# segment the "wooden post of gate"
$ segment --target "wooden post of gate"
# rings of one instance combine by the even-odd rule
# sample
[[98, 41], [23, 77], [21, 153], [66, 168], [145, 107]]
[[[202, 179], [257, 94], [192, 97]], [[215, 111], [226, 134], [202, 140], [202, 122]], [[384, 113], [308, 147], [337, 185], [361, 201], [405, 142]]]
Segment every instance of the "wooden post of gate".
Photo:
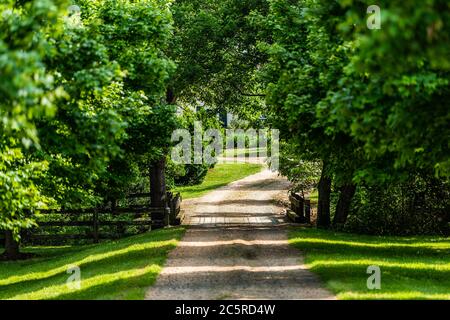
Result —
[[170, 197], [168, 197], [169, 201], [170, 211], [169, 220], [169, 224], [173, 226], [182, 224], [181, 223], [181, 218], [179, 215], [181, 210], [180, 205], [181, 207], [181, 196], [179, 193], [174, 196], [172, 193]]
[[299, 195], [295, 193], [291, 192], [289, 196], [290, 204], [290, 208], [287, 212], [289, 219], [296, 223], [310, 223], [310, 202]]
[[[116, 228], [119, 239], [125, 236], [126, 228], [122, 221], [121, 221], [117, 223]], [[115, 199], [114, 198], [111, 202], [111, 213], [113, 217], [116, 213], [117, 204], [117, 200]]]
[[162, 157], [158, 160], [154, 161], [150, 163], [150, 167], [149, 171], [150, 175], [150, 206], [159, 210], [151, 213], [152, 229], [162, 228], [168, 225], [170, 209], [167, 200], [165, 175], [166, 161], [166, 157]]
[[151, 230], [153, 230], [163, 228], [168, 225], [169, 221], [170, 208], [168, 207], [164, 207], [160, 208], [156, 208], [160, 210], [152, 211], [151, 214]]
[[305, 217], [305, 222], [307, 223], [311, 223], [311, 207], [310, 200], [306, 199], [305, 199], [304, 203]]
[[94, 209], [93, 214], [93, 237], [94, 243], [99, 243], [99, 227], [98, 214], [98, 210], [96, 209]]

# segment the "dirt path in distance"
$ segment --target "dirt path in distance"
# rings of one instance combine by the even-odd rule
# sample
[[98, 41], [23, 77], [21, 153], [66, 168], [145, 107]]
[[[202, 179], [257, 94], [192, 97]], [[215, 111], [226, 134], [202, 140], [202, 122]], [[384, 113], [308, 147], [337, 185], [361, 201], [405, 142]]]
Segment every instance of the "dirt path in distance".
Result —
[[316, 276], [305, 267], [301, 253], [293, 247], [288, 245], [287, 232], [288, 225], [281, 214], [282, 208], [275, 200], [286, 196], [289, 185], [287, 181], [267, 169], [259, 173], [235, 182], [199, 198], [183, 202], [183, 207], [186, 213], [185, 223], [189, 225], [188, 230], [176, 249], [170, 253], [167, 262], [156, 283], [146, 294], [146, 299], [190, 299], [194, 300], [211, 299], [335, 299], [334, 295], [324, 288]]

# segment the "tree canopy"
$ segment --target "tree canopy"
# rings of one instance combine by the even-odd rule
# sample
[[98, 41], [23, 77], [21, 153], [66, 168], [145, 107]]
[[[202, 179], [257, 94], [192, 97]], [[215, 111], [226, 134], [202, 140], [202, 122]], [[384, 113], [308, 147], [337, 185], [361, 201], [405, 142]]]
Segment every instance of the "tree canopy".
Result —
[[[20, 230], [32, 227], [39, 209], [104, 205], [125, 196], [130, 190], [149, 188], [148, 175], [158, 183], [151, 188], [165, 194], [165, 171], [170, 181], [199, 181], [207, 167], [187, 167], [175, 170], [173, 164], [165, 165], [172, 146], [171, 133], [179, 127], [192, 129], [194, 120], [202, 120], [208, 125], [217, 125], [217, 113], [231, 111], [252, 125], [276, 128], [281, 131], [282, 149], [281, 173], [298, 183], [296, 189], [319, 189], [317, 225], [324, 227], [346, 225], [348, 215], [364, 212], [393, 194], [409, 203], [405, 211], [422, 213], [425, 209], [447, 222], [450, 165], [449, 158], [450, 4], [444, 0], [412, 1], [379, 1], [381, 16], [379, 29], [369, 27], [370, 11], [365, 0], [223, 0], [75, 0], [4, 0], [0, 5], [0, 226], [18, 236]], [[414, 191], [404, 196], [404, 188]], [[173, 175], [187, 174], [185, 179]]]

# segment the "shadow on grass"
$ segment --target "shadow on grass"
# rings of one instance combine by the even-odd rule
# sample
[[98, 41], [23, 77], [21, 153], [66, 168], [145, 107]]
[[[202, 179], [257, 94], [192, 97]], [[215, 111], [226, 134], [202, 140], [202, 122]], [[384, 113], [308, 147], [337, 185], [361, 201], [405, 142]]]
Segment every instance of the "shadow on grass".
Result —
[[[325, 281], [328, 287], [334, 291], [341, 298], [351, 298], [378, 299], [382, 298], [397, 299], [431, 299], [435, 298], [450, 299], [450, 242], [449, 238], [429, 237], [388, 237], [362, 236], [314, 229], [292, 228], [289, 235], [290, 243], [305, 253], [307, 265]], [[380, 266], [382, 290], [368, 290], [367, 285], [367, 267], [373, 265]]]
[[142, 274], [126, 278], [118, 278], [110, 282], [98, 284], [87, 288], [73, 291], [69, 293], [61, 294], [53, 298], [55, 300], [86, 300], [94, 298], [94, 299], [107, 300], [116, 300], [114, 299], [125, 300], [129, 299], [136, 300], [142, 300], [144, 297], [146, 289], [154, 283], [159, 273], [158, 271], [149, 271]]
[[[50, 249], [50, 253], [48, 257], [18, 262], [0, 263], [0, 298], [4, 299], [13, 298], [42, 299], [69, 296], [80, 296], [82, 292], [70, 291], [66, 284], [68, 277], [67, 268], [73, 264], [81, 268], [82, 283], [89, 284], [87, 289], [83, 290], [83, 297], [93, 299], [108, 297], [112, 298], [116, 295], [120, 295], [123, 288], [117, 288], [111, 292], [110, 287], [113, 283], [122, 284], [121, 280], [137, 278], [148, 275], [142, 286], [148, 286], [154, 280], [164, 262], [168, 252], [175, 247], [176, 241], [182, 236], [183, 228], [172, 228], [152, 232], [145, 234], [116, 241], [93, 245], [68, 248], [63, 249], [62, 255], [56, 255], [54, 247]], [[44, 257], [47, 249], [34, 248], [30, 251], [38, 252]], [[90, 290], [99, 286], [105, 290]]]
[[398, 237], [361, 236], [350, 234], [329, 232], [329, 231], [303, 228], [301, 229], [295, 229], [291, 230], [290, 240], [293, 245], [301, 249], [307, 249], [329, 253], [331, 247], [335, 252], [352, 254], [389, 257], [387, 256], [410, 256], [414, 258], [421, 257], [440, 257], [450, 254], [450, 239], [434, 237], [410, 237], [406, 238]]

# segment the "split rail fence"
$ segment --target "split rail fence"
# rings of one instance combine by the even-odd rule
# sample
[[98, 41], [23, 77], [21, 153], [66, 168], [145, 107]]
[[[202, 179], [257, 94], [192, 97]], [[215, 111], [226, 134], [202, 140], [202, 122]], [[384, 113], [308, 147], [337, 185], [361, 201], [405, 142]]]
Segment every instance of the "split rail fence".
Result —
[[[113, 206], [102, 208], [99, 207], [93, 208], [51, 210], [40, 210], [41, 217], [37, 221], [38, 227], [22, 231], [22, 242], [37, 244], [44, 243], [62, 243], [68, 240], [91, 240], [96, 243], [103, 239], [116, 239], [145, 232], [156, 229], [162, 228], [169, 225], [179, 225], [183, 217], [181, 215], [181, 198], [180, 194], [173, 195], [170, 191], [167, 195], [167, 207], [152, 207], [149, 200], [150, 198], [150, 193], [133, 194], [129, 195], [126, 199], [144, 199], [144, 205], [128, 205], [125, 207], [117, 207]], [[4, 233], [0, 231], [0, 244], [4, 243]], [[76, 229], [70, 233], [64, 231]], [[106, 228], [110, 232], [104, 232]]]

